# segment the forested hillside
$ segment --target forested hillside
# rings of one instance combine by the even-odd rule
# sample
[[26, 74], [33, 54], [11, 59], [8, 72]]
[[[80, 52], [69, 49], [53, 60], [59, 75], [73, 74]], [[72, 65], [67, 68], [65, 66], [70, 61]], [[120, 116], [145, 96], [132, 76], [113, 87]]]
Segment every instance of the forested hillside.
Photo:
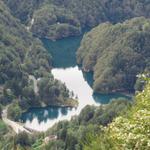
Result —
[[86, 106], [82, 111], [78, 117], [74, 117], [70, 122], [66, 122], [66, 121], [58, 123], [56, 127], [52, 128], [51, 130], [47, 132], [47, 135], [52, 134], [56, 134], [57, 132], [58, 140], [56, 141], [52, 141], [46, 146], [42, 149], [54, 149], [57, 147], [58, 149], [77, 150], [123, 150], [128, 149], [149, 150], [150, 146], [149, 144], [150, 140], [150, 102], [149, 104], [150, 96], [150, 83], [149, 79], [145, 78], [146, 86], [142, 92], [137, 93], [132, 103], [128, 101], [120, 99], [120, 100], [113, 101], [107, 105], [102, 106], [98, 107], [90, 106]]
[[92, 136], [92, 138], [87, 136], [87, 140], [85, 145], [84, 150], [92, 150], [90, 149], [97, 150], [106, 150], [110, 149], [115, 150], [121, 149], [119, 150], [131, 149], [146, 150], [150, 150], [150, 143], [149, 145], [150, 139], [150, 83], [148, 80], [148, 83], [143, 91], [143, 92], [138, 93], [135, 99], [135, 105], [130, 109], [128, 111], [126, 115], [120, 115], [122, 116], [116, 118], [107, 128], [103, 129], [103, 132], [96, 136]]
[[[143, 91], [138, 93], [137, 94], [133, 102], [128, 101], [122, 99], [114, 100], [107, 105], [97, 107], [93, 106], [86, 106], [82, 111], [79, 116], [74, 117], [71, 121], [64, 121], [60, 122], [44, 134], [40, 134], [35, 137], [30, 136], [23, 133], [17, 136], [12, 138], [13, 139], [7, 142], [11, 145], [20, 148], [26, 149], [27, 148], [33, 150], [35, 149], [40, 150], [40, 149], [47, 150], [52, 150], [56, 149], [65, 150], [106, 150], [110, 149], [115, 150], [122, 149], [120, 150], [125, 150], [126, 148], [131, 149], [145, 150], [149, 150], [150, 146], [149, 144], [150, 136], [149, 132], [150, 128], [149, 124], [150, 120], [149, 116], [150, 110], [149, 102], [150, 96], [150, 84], [149, 79], [146, 79], [146, 85]], [[57, 135], [57, 140], [50, 140], [45, 143], [45, 138], [52, 135]], [[3, 126], [6, 135], [8, 129], [1, 122], [1, 126]], [[0, 144], [4, 144], [0, 142]]]
[[136, 75], [145, 71], [146, 72], [150, 70], [150, 43], [149, 45], [150, 37], [150, 20], [142, 17], [140, 18], [135, 18], [130, 20], [123, 23], [119, 23], [114, 25], [110, 23], [101, 24], [85, 35], [78, 50], [77, 55], [77, 62], [82, 65], [83, 69], [86, 71], [94, 71], [94, 83], [93, 87], [95, 91], [102, 92], [110, 92], [132, 90], [134, 89], [134, 85], [136, 81]]
[[[31, 33], [26, 31], [26, 27], [19, 22], [19, 20], [15, 19], [10, 13], [8, 8], [4, 4], [1, 0], [0, 2], [0, 60], [0, 104], [6, 105], [13, 101], [17, 104], [14, 106], [19, 105], [21, 108], [26, 109], [32, 106], [47, 105], [55, 105], [65, 104], [69, 98], [69, 92], [65, 85], [60, 83], [60, 81], [54, 80], [50, 72], [51, 70], [51, 57], [42, 44], [37, 38], [33, 38]], [[34, 85], [37, 81], [37, 90]]]
[[[83, 148], [83, 144], [87, 138], [89, 134], [95, 135], [97, 133], [101, 132], [100, 126], [107, 126], [114, 118], [118, 116], [124, 112], [124, 113], [132, 106], [130, 101], [128, 101], [124, 99], [115, 99], [117, 100], [113, 100], [110, 104], [98, 107], [94, 106], [86, 106], [82, 111], [79, 116], [75, 116], [71, 121], [62, 121], [57, 124], [43, 134], [41, 133], [33, 135], [28, 135], [25, 133], [21, 133], [17, 136], [11, 135], [8, 134], [8, 130], [10, 132], [9, 128], [1, 121], [0, 122], [0, 129], [4, 132], [0, 132], [0, 136], [1, 134], [5, 135], [5, 139], [4, 140], [4, 136], [0, 137], [0, 148], [4, 146], [7, 142], [6, 148], [14, 147], [19, 149], [38, 150], [55, 150], [56, 148], [60, 150], [82, 150]], [[57, 136], [57, 140], [49, 140], [49, 141], [45, 143], [45, 141], [46, 137], [50, 137], [51, 135], [55, 135]], [[5, 141], [7, 138], [6, 142]]]
[[47, 150], [52, 150], [57, 148], [61, 150], [66, 150], [64, 149], [71, 150], [82, 150], [83, 148], [83, 144], [87, 138], [87, 136], [91, 134], [94, 135], [100, 132], [101, 132], [100, 126], [106, 127], [112, 120], [124, 112], [124, 113], [130, 108], [132, 103], [131, 102], [126, 100], [127, 99], [114, 99], [107, 105], [103, 105], [98, 107], [92, 106], [86, 106], [81, 112], [79, 116], [77, 116], [73, 117], [71, 121], [64, 121], [60, 122], [46, 133], [47, 135], [52, 134], [57, 135], [58, 139], [57, 141], [51, 141], [42, 149]]
[[[150, 0], [0, 0], [0, 150], [129, 150], [150, 150], [150, 50]], [[54, 46], [51, 47], [52, 41], [68, 37], [80, 35], [85, 29], [90, 27], [94, 29], [84, 35], [83, 39], [79, 48], [76, 53], [77, 63], [75, 68], [81, 76], [83, 83], [87, 83], [88, 77], [84, 78], [85, 74], [81, 70], [85, 72], [90, 72], [90, 84], [81, 88], [77, 76], [77, 80], [73, 81], [70, 76], [76, 77], [76, 72], [72, 71], [67, 77], [60, 73], [63, 78], [69, 78], [69, 83], [78, 82], [74, 84], [76, 89], [79, 89], [80, 93], [74, 93], [67, 88], [65, 84], [54, 78], [51, 72], [53, 59], [49, 51], [46, 50], [41, 40], [45, 38], [52, 39], [47, 47], [53, 48]], [[98, 106], [88, 105], [79, 112], [81, 107], [75, 108], [79, 103], [73, 99], [83, 92], [91, 100], [88, 104], [99, 102], [99, 97], [94, 99], [94, 94], [100, 95], [103, 100], [104, 94], [110, 99], [110, 103]], [[33, 126], [45, 128], [48, 121], [48, 128], [54, 120], [56, 124], [45, 132], [34, 131], [24, 123], [22, 123], [21, 114], [29, 109], [36, 107], [39, 114], [35, 115], [29, 112], [29, 118], [27, 118], [27, 123], [32, 120]], [[58, 48], [57, 55], [62, 47], [66, 48], [66, 59], [70, 56], [75, 53], [71, 51], [74, 46], [69, 40], [66, 42], [59, 40], [63, 43], [57, 45]], [[135, 97], [130, 99], [121, 98], [111, 99], [108, 93], [119, 94], [135, 90]], [[78, 102], [87, 104], [88, 98], [84, 97]], [[44, 106], [55, 106], [49, 111]], [[44, 118], [41, 122], [38, 119], [38, 115]], [[44, 107], [42, 111], [38, 111], [37, 107]], [[80, 114], [77, 116], [73, 116], [69, 121], [71, 114]], [[66, 68], [56, 68], [54, 69], [68, 70]], [[73, 47], [66, 46], [67, 42]], [[68, 120], [59, 121], [66, 117]], [[91, 92], [90, 96], [85, 92]], [[61, 60], [62, 55], [59, 56]]]
[[34, 22], [31, 29], [34, 34], [40, 37], [46, 37], [52, 39], [58, 39], [69, 36], [75, 35], [79, 35], [81, 32], [81, 28], [88, 27], [92, 27], [97, 25], [102, 22], [109, 21], [113, 23], [119, 22], [131, 18], [141, 16], [150, 17], [150, 1], [148, 0], [117, 0], [119, 1], [113, 0], [62, 0], [64, 1], [58, 0], [18, 0], [4, 0], [7, 5], [12, 11], [12, 13], [24, 23], [29, 25], [34, 17]]

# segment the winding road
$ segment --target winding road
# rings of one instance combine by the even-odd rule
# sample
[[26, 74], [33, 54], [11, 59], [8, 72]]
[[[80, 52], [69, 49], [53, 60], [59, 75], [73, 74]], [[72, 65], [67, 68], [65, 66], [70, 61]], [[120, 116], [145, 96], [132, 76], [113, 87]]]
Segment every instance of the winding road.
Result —
[[39, 89], [38, 88], [38, 82], [34, 76], [33, 75], [29, 75], [29, 79], [33, 81], [34, 90], [35, 94], [38, 94]]
[[19, 134], [21, 132], [26, 132], [30, 134], [33, 134], [22, 125], [18, 123], [7, 118], [7, 111], [8, 107], [6, 107], [2, 112], [2, 119], [5, 123], [6, 124], [12, 128], [16, 134]]

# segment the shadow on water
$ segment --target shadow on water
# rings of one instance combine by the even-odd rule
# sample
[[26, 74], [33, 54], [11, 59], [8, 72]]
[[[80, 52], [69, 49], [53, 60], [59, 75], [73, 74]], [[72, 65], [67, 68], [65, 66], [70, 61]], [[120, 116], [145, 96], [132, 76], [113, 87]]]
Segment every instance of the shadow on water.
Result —
[[104, 94], [97, 93], [95, 93], [94, 92], [93, 97], [96, 102], [96, 103], [107, 104], [114, 99], [116, 100], [117, 99], [122, 99], [131, 100], [132, 98], [133, 97], [129, 96], [119, 93]]
[[83, 76], [84, 78], [92, 89], [93, 85], [93, 81], [94, 83], [93, 76], [93, 72], [86, 72], [88, 73], [83, 72]]
[[[54, 68], [65, 68], [72, 67], [76, 66], [76, 59], [75, 55], [76, 51], [80, 44], [80, 42], [82, 38], [83, 37], [70, 37], [72, 38], [68, 38], [56, 41], [55, 42], [45, 39], [41, 40], [43, 41], [46, 48], [50, 53], [52, 55], [53, 59], [53, 64]], [[55, 61], [56, 60], [58, 61]]]
[[32, 108], [30, 109], [21, 116], [21, 120], [24, 122], [28, 120], [28, 121], [33, 122], [31, 121], [35, 118], [37, 118], [39, 125], [41, 122], [45, 122], [46, 124], [47, 120], [47, 119], [51, 119], [52, 120], [56, 118], [59, 118], [57, 117], [61, 114], [62, 115], [66, 115], [68, 114], [68, 110], [69, 110], [73, 109], [68, 107], [64, 107], [50, 106], [52, 107], [36, 108]]

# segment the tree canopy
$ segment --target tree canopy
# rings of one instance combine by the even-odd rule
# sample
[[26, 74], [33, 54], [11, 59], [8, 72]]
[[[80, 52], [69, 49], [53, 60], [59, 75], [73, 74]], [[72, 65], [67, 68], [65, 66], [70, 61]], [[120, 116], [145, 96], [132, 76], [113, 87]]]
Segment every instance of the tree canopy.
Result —
[[109, 21], [113, 23], [121, 22], [127, 19], [140, 16], [150, 17], [150, 4], [149, 0], [111, 0], [91, 0], [76, 0], [18, 0], [4, 0], [7, 5], [12, 11], [12, 13], [24, 23], [29, 25], [34, 17], [34, 21], [31, 31], [36, 35], [41, 37], [45, 37], [53, 39], [59, 39], [67, 36], [78, 35], [81, 33], [81, 28], [87, 27], [92, 27], [97, 25], [103, 22]]
[[105, 23], [101, 24], [92, 30], [84, 36], [80, 47], [77, 52], [77, 62], [82, 65], [83, 69], [86, 71], [94, 71], [94, 83], [93, 87], [95, 91], [102, 92], [111, 92], [128, 90], [133, 90], [136, 80], [136, 76], [140, 73], [147, 71], [149, 72], [150, 66], [149, 68], [150, 56], [150, 46], [149, 42], [150, 38], [150, 20], [143, 17], [135, 18], [134, 19], [128, 20], [123, 23], [119, 23], [114, 25], [110, 23]]
[[146, 86], [142, 92], [138, 93], [135, 99], [135, 105], [133, 105], [131, 109], [128, 110], [126, 115], [122, 115], [118, 117], [110, 124], [109, 124], [107, 128], [103, 129], [103, 132], [96, 136], [97, 137], [92, 137], [91, 142], [89, 137], [89, 143], [85, 145], [84, 150], [91, 150], [91, 148], [95, 150], [101, 150], [101, 149], [105, 150], [110, 149], [110, 148], [114, 150], [121, 149], [121, 150], [128, 149], [133, 149], [146, 150], [150, 149], [150, 144], [149, 146], [150, 138], [150, 102], [149, 104], [150, 96], [150, 82], [149, 80]]
[[[15, 18], [5, 4], [1, 0], [0, 2], [0, 60], [0, 104], [6, 105], [12, 103], [12, 101], [17, 101], [17, 105], [23, 109], [28, 109], [29, 107], [45, 105], [53, 105], [57, 104], [61, 105], [65, 103], [63, 102], [69, 101], [70, 97], [69, 92], [65, 85], [58, 81], [54, 79], [51, 73], [51, 66], [52, 58], [51, 56], [44, 47], [41, 41], [37, 38], [32, 36], [32, 33], [27, 30], [25, 25], [21, 24], [19, 20]], [[37, 88], [43, 92], [35, 92], [35, 83], [33, 82], [37, 82]]]

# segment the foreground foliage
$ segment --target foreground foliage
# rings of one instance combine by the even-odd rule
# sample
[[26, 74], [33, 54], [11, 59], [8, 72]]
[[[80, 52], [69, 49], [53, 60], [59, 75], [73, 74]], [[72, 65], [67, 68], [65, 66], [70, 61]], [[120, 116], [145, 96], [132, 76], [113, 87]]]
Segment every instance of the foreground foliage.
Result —
[[[110, 104], [98, 107], [94, 106], [86, 106], [82, 111], [79, 116], [77, 116], [73, 117], [71, 121], [62, 121], [57, 124], [52, 128], [50, 129], [45, 133], [34, 133], [33, 135], [25, 133], [25, 132], [20, 133], [17, 135], [14, 134], [13, 131], [6, 126], [3, 121], [0, 120], [0, 135], [4, 135], [0, 137], [0, 148], [12, 149], [13, 150], [17, 149], [22, 150], [28, 149], [29, 150], [53, 150], [57, 148], [57, 149], [62, 150], [82, 150], [83, 148], [83, 144], [87, 138], [89, 134], [95, 135], [95, 134], [103, 131], [100, 128], [100, 126], [104, 126], [108, 125], [108, 123], [112, 122], [113, 119], [118, 116], [122, 113], [127, 111], [131, 106], [131, 102], [124, 99], [116, 99], [118, 100], [113, 100]], [[46, 137], [51, 137], [52, 135], [56, 135], [58, 139], [52, 139], [45, 142]]]
[[[73, 117], [71, 121], [62, 121], [60, 122], [51, 129], [47, 131], [45, 136], [48, 137], [51, 135], [57, 135], [57, 140], [50, 140], [45, 146], [43, 145], [42, 149], [45, 150], [53, 150], [57, 148], [57, 149], [62, 150], [81, 150], [83, 149], [82, 144], [85, 140], [87, 136], [87, 135], [91, 134], [94, 135], [99, 132], [101, 132], [100, 126], [106, 126], [116, 117], [120, 115], [120, 113], [126, 112], [126, 111], [130, 106], [131, 108], [131, 102], [123, 99], [116, 99], [118, 100], [113, 100], [110, 104], [98, 107], [92, 106], [86, 106], [81, 112], [79, 116], [77, 116]], [[37, 141], [37, 147], [39, 147], [38, 143]]]
[[142, 92], [138, 93], [135, 99], [135, 105], [130, 109], [128, 111], [126, 115], [120, 115], [122, 116], [116, 118], [108, 127], [103, 129], [103, 133], [95, 137], [92, 137], [91, 142], [89, 139], [89, 143], [83, 148], [86, 150], [92, 150], [90, 149], [97, 150], [103, 150], [112, 149], [116, 150], [121, 149], [119, 150], [129, 149], [133, 149], [146, 150], [150, 149], [150, 81], [148, 81], [148, 83], [145, 88]]

